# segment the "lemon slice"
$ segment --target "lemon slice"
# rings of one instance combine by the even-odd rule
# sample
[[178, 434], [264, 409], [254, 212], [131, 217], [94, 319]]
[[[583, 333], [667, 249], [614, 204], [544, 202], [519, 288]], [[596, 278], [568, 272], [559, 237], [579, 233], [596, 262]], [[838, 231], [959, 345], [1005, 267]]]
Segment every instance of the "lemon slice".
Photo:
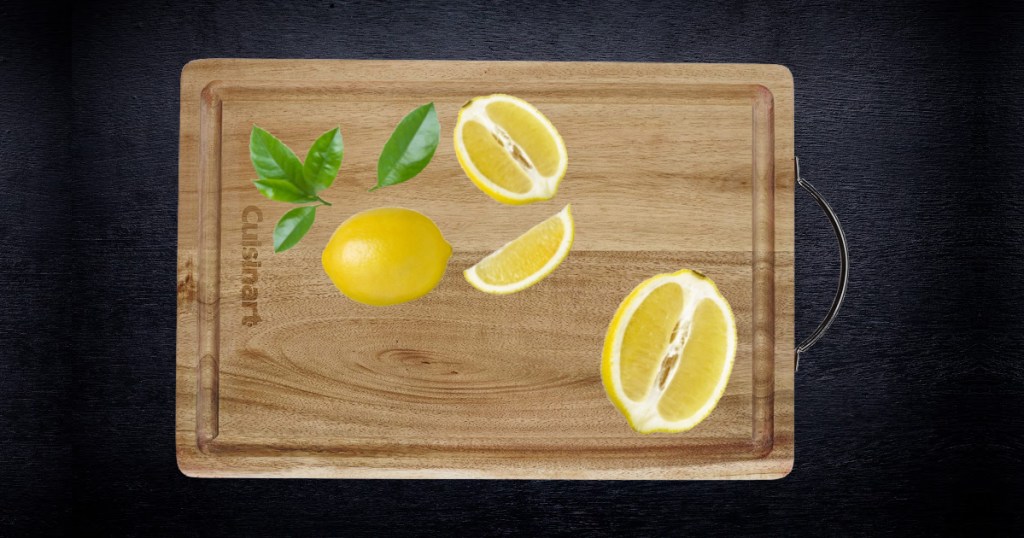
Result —
[[602, 379], [607, 393], [612, 402], [626, 418], [632, 428], [641, 433], [687, 431], [705, 419], [713, 410], [724, 392], [733, 366], [737, 343], [735, 320], [730, 306], [711, 279], [696, 271], [684, 269], [672, 274], [659, 274], [641, 283], [622, 302], [612, 320], [605, 339], [602, 362]]
[[564, 141], [549, 120], [533, 106], [521, 99], [503, 94], [474, 98], [464, 105], [459, 113], [454, 136], [455, 151], [459, 162], [465, 172], [477, 187], [497, 201], [508, 204], [519, 205], [552, 198], [565, 174], [568, 160]]
[[493, 294], [508, 294], [520, 291], [540, 281], [556, 269], [568, 255], [574, 239], [574, 226], [570, 205], [566, 205], [560, 212], [538, 224], [514, 240], [506, 244], [465, 271], [464, 276], [469, 283], [479, 290]]

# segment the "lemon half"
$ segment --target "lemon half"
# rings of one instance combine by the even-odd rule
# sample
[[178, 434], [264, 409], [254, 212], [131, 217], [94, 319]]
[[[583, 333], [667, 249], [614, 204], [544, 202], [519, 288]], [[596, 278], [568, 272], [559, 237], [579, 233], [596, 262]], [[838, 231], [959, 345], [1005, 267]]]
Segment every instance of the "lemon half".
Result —
[[358, 302], [378, 306], [392, 305], [413, 300], [427, 294], [439, 283], [445, 272], [452, 248], [433, 221], [421, 213], [406, 208], [386, 207], [363, 211], [350, 217], [336, 229], [322, 253], [322, 265], [329, 278], [344, 295]]
[[471, 285], [484, 292], [495, 294], [507, 294], [520, 291], [538, 282], [555, 270], [569, 254], [574, 238], [574, 227], [570, 205], [567, 205], [558, 213], [538, 224], [517, 238], [503, 246], [465, 271], [464, 276]]
[[519, 205], [552, 198], [566, 172], [568, 160], [564, 142], [552, 123], [536, 108], [523, 100], [503, 93], [475, 98], [466, 103], [459, 112], [454, 137], [455, 152], [459, 162], [466, 174], [478, 188], [499, 202], [515, 205]]
[[659, 274], [641, 283], [621, 303], [609, 327], [604, 344], [601, 373], [606, 392], [613, 403], [626, 418], [632, 428], [640, 433], [688, 431], [702, 421], [712, 412], [725, 391], [733, 366], [737, 344], [735, 319], [730, 306], [711, 279], [698, 272], [686, 269], [670, 274]]

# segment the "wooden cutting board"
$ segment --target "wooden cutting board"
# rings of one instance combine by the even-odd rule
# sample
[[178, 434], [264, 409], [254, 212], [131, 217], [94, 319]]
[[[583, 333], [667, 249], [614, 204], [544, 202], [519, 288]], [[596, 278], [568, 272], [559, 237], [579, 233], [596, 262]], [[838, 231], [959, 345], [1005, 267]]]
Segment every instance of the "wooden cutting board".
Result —
[[[787, 68], [768, 65], [387, 61], [203, 60], [187, 64], [181, 77], [176, 399], [176, 449], [179, 468], [188, 476], [635, 479], [778, 478], [793, 466], [794, 181], [793, 82]], [[709, 418], [686, 434], [635, 434], [606, 398], [598, 372], [605, 329], [620, 301], [643, 279], [685, 267], [698, 269], [715, 280], [736, 311], [739, 349], [726, 393]], [[356, 211], [379, 206], [404, 206], [423, 212], [437, 223], [455, 251], [439, 288], [421, 300], [390, 307], [362, 306], [340, 295], [320, 268], [320, 252], [337, 225]], [[539, 107], [562, 132], [569, 154], [569, 171], [554, 200], [518, 207], [501, 205], [477, 190], [459, 169], [450, 138], [458, 110], [470, 97], [499, 92], [520, 96]], [[301, 157], [321, 132], [340, 125], [345, 141], [345, 162], [311, 231], [295, 249], [273, 254], [273, 225], [290, 206], [262, 198], [250, 182], [256, 177], [248, 156], [248, 136], [254, 122], [278, 136]], [[541, 283], [511, 296], [488, 296], [468, 286], [460, 273], [476, 261], [567, 204], [572, 203], [577, 229], [575, 247], [562, 266]], [[442, 143], [427, 170], [407, 183], [371, 193], [378, 155], [393, 126], [413, 107], [433, 101], [442, 125]], [[258, 268], [243, 268], [243, 244], [258, 248]], [[258, 291], [242, 298], [243, 279]]]

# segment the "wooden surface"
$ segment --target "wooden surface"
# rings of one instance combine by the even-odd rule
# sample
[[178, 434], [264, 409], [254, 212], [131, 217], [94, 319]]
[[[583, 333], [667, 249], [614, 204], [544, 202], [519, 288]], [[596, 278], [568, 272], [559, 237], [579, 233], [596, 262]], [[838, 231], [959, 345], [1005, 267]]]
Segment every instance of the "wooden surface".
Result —
[[[184, 0], [170, 3], [95, 3], [72, 12], [41, 3], [5, 4], [0, 27], [2, 141], [0, 155], [3, 287], [0, 420], [7, 435], [0, 451], [4, 535], [67, 534], [67, 527], [103, 536], [246, 536], [575, 535], [821, 536], [1004, 535], [1024, 534], [1024, 489], [1022, 335], [1024, 185], [1022, 149], [1024, 21], [1017, 4], [865, 2], [824, 7], [819, 3], [683, 2], [483, 2], [407, 3], [399, 11], [384, 3], [338, 0], [290, 4], [253, 0], [243, 5]], [[851, 289], [838, 320], [802, 362], [795, 379], [795, 465], [790, 475], [779, 481], [196, 480], [180, 474], [174, 458], [175, 344], [180, 71], [189, 60], [208, 57], [385, 58], [670, 62], [755, 62], [790, 66], [796, 83], [796, 146], [804, 174], [826, 195], [843, 220], [852, 249]], [[796, 193], [796, 338], [810, 334], [829, 304], [836, 278], [835, 240], [815, 202]], [[951, 285], [951, 276], [971, 274], [971, 286]], [[50, 166], [66, 146], [67, 166]]]
[[[181, 470], [195, 476], [598, 478], [772, 478], [786, 475], [792, 465], [793, 216], [792, 81], [786, 68], [767, 66], [456, 62], [299, 62], [210, 60], [191, 63], [182, 73], [179, 226], [177, 453]], [[736, 311], [740, 338], [736, 364], [726, 394], [711, 417], [690, 433], [643, 435], [634, 434], [606, 399], [599, 377], [600, 351], [606, 327], [619, 302], [641, 279], [685, 267], [695, 268], [714, 278]], [[472, 96], [508, 92], [534, 103], [559, 127], [570, 152], [570, 170], [556, 199], [523, 207], [502, 206], [478, 191], [461, 173], [447, 135], [426, 172], [403, 186], [370, 193], [377, 155], [393, 124], [416, 105], [433, 100], [447, 134], [461, 105]], [[384, 205], [410, 206], [435, 220], [455, 250], [440, 287], [423, 300], [385, 308], [360, 305], [340, 296], [320, 268], [320, 252], [336, 226], [356, 211]], [[253, 123], [271, 131], [302, 156], [316, 135], [340, 123], [346, 142], [345, 163], [311, 232], [289, 252], [273, 255], [270, 238], [274, 222], [287, 207], [263, 199], [253, 187], [247, 144]], [[483, 295], [462, 280], [461, 270], [571, 201], [578, 230], [572, 253], [556, 273], [532, 289], [506, 298]], [[255, 304], [242, 299], [243, 235], [261, 242]]]

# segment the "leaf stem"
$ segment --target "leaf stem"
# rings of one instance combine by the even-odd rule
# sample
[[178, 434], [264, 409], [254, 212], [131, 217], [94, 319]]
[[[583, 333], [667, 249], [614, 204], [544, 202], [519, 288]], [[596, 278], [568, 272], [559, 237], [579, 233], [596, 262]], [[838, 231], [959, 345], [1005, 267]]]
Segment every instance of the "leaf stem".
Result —
[[330, 203], [318, 196], [316, 196], [316, 199], [324, 205], [328, 206], [332, 206], [332, 204]]

